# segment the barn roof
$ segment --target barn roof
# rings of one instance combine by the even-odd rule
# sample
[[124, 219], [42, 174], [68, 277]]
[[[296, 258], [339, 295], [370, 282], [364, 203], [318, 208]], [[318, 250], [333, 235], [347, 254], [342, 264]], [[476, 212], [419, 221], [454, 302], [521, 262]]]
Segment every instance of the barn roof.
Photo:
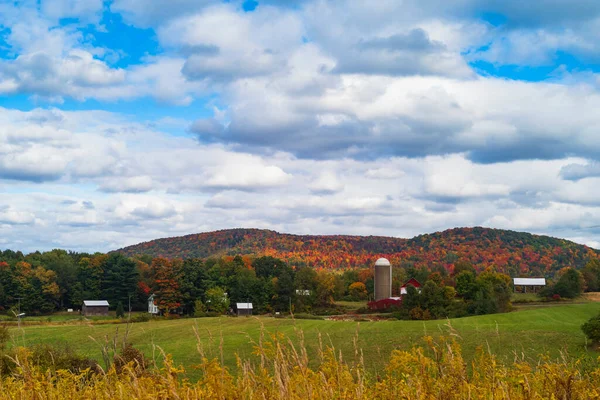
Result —
[[545, 278], [515, 278], [513, 279], [514, 285], [526, 285], [541, 286], [545, 286], [546, 282]]
[[236, 303], [237, 310], [238, 309], [253, 309], [253, 307], [252, 303]]
[[409, 280], [405, 282], [402, 286], [402, 288], [406, 288], [409, 284], [415, 287], [416, 288], [418, 288], [422, 286], [421, 283], [414, 278], [410, 278]]
[[85, 306], [109, 306], [109, 305], [108, 301], [104, 300], [84, 300], [83, 302]]

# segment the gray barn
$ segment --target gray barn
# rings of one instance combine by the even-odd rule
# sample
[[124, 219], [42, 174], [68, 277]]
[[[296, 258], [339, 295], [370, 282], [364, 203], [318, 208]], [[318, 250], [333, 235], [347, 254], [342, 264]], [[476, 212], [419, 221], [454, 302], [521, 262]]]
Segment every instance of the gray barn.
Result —
[[105, 300], [84, 300], [82, 310], [82, 314], [85, 316], [108, 316], [109, 303]]
[[237, 315], [240, 316], [251, 316], [252, 314], [253, 307], [252, 303], [236, 303]]

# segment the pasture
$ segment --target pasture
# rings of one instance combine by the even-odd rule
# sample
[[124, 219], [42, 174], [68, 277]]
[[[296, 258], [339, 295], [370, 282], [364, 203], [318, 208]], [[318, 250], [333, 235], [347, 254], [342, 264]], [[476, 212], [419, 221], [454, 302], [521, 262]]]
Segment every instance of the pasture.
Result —
[[[600, 311], [600, 303], [583, 303], [530, 308], [509, 313], [433, 321], [386, 321], [364, 322], [277, 318], [267, 317], [225, 317], [192, 319], [160, 320], [131, 324], [127, 339], [148, 356], [160, 359], [160, 349], [173, 356], [175, 363], [184, 365], [192, 379], [196, 374], [192, 367], [201, 361], [198, 346], [209, 357], [221, 358], [228, 367], [235, 371], [236, 354], [245, 359], [253, 357], [253, 343], [258, 341], [262, 329], [265, 334], [281, 333], [297, 345], [302, 335], [311, 360], [315, 358], [320, 341], [326, 346], [332, 346], [343, 353], [346, 360], [351, 361], [355, 356], [355, 344], [363, 352], [365, 365], [371, 373], [381, 372], [393, 349], [408, 349], [421, 343], [424, 336], [454, 336], [461, 345], [466, 360], [470, 360], [479, 346], [497, 355], [500, 360], [508, 363], [520, 358], [535, 363], [541, 355], [556, 358], [564, 356], [581, 358], [584, 365], [596, 365], [598, 353], [587, 348], [585, 338], [580, 329], [581, 324]], [[101, 361], [101, 343], [118, 336], [121, 340], [128, 325], [78, 323], [74, 324], [48, 324], [11, 329], [11, 346], [27, 346], [39, 343], [65, 344], [80, 353]], [[193, 330], [198, 332], [199, 342]]]

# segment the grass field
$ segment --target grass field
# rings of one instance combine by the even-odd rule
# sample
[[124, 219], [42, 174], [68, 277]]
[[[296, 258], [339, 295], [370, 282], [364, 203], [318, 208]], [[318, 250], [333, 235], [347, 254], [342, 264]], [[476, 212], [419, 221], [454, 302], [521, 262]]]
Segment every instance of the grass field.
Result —
[[[194, 378], [194, 371], [190, 367], [200, 362], [196, 338], [193, 331], [195, 325], [201, 337], [202, 345], [208, 356], [221, 357], [220, 344], [222, 339], [222, 355], [226, 365], [235, 368], [235, 353], [244, 358], [252, 357], [253, 346], [250, 341], [257, 341], [262, 327], [269, 333], [281, 332], [294, 341], [298, 341], [297, 329], [303, 332], [309, 355], [317, 353], [320, 333], [324, 345], [333, 345], [342, 352], [347, 359], [354, 357], [353, 339], [357, 334], [359, 347], [364, 352], [365, 364], [371, 372], [380, 371], [393, 349], [406, 349], [422, 344], [422, 336], [429, 335], [436, 337], [453, 333], [461, 344], [467, 360], [473, 356], [478, 345], [488, 348], [504, 362], [510, 362], [519, 356], [535, 363], [541, 354], [546, 354], [553, 358], [566, 354], [584, 359], [585, 363], [596, 364], [598, 353], [587, 349], [585, 338], [580, 329], [581, 324], [600, 311], [600, 303], [584, 303], [535, 308], [508, 313], [437, 321], [397, 321], [357, 322], [342, 321], [277, 319], [269, 317], [228, 317], [153, 321], [131, 325], [129, 340], [137, 347], [151, 357], [155, 345], [172, 355], [176, 362], [184, 365]], [[93, 340], [100, 341], [114, 336], [117, 328], [122, 335], [127, 325], [50, 325], [11, 328], [13, 345], [30, 345], [36, 343], [63, 343], [77, 351], [101, 361], [100, 345]]]

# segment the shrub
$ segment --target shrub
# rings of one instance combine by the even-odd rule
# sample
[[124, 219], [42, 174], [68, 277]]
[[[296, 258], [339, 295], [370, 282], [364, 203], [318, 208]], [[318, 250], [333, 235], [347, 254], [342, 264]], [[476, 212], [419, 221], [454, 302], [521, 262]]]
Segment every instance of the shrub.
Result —
[[119, 354], [114, 357], [114, 364], [115, 370], [119, 373], [123, 372], [125, 366], [131, 363], [132, 366], [138, 375], [142, 373], [146, 370], [148, 366], [148, 362], [145, 357], [143, 353], [139, 350], [133, 347], [132, 343], [127, 343], [121, 350]]
[[300, 313], [298, 314], [294, 314], [294, 319], [314, 320], [321, 320], [325, 319], [321, 316], [304, 313]]
[[140, 313], [135, 315], [131, 318], [132, 323], [133, 322], [146, 322], [150, 321], [151, 317], [151, 314], [147, 313]]
[[600, 344], [600, 314], [594, 317], [593, 317], [585, 323], [583, 324], [581, 328], [583, 332], [586, 336], [592, 343], [596, 345]]
[[194, 317], [205, 317], [206, 315], [206, 308], [202, 300], [198, 299], [194, 301]]
[[31, 360], [33, 364], [41, 368], [45, 371], [67, 370], [73, 373], [78, 374], [88, 369], [93, 373], [97, 373], [101, 370], [98, 364], [95, 360], [76, 354], [67, 344], [62, 345], [40, 344], [36, 344], [30, 348], [31, 352]]

